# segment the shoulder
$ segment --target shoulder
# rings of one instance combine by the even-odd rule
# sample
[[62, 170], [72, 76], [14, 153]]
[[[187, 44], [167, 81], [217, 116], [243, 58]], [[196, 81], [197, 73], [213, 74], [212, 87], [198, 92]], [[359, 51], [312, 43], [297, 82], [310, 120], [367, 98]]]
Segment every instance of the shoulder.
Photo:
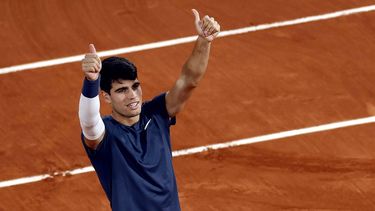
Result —
[[166, 97], [167, 93], [163, 92], [152, 99], [152, 100], [145, 102], [142, 108], [142, 114], [146, 116], [151, 117], [151, 116], [155, 117], [163, 122], [168, 126], [177, 124], [176, 123], [176, 118], [174, 117], [171, 118], [168, 113], [166, 103]]
[[158, 95], [151, 100], [144, 103], [142, 107], [142, 110], [146, 115], [149, 114], [157, 113], [163, 115], [163, 116], [167, 115], [168, 117], [168, 113], [166, 107], [166, 103], [165, 96], [166, 98], [166, 94], [165, 92]]
[[103, 116], [102, 119], [105, 123], [110, 123], [112, 119], [113, 118], [109, 115], [105, 115], [107, 116]]
[[108, 126], [110, 128], [115, 126], [119, 123], [116, 121], [115, 121], [111, 115], [105, 115], [107, 116], [103, 116], [102, 119], [106, 127], [107, 130]]

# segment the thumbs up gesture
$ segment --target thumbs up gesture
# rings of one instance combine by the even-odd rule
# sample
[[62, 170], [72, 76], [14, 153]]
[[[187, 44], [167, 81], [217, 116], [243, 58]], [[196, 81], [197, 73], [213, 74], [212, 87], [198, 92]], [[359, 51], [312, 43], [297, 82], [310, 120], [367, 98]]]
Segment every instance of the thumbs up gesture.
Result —
[[213, 17], [205, 16], [201, 20], [198, 11], [194, 9], [192, 9], [192, 11], [195, 17], [195, 26], [199, 36], [203, 37], [206, 40], [210, 42], [214, 39], [216, 38], [220, 31], [220, 25], [215, 21]]
[[99, 73], [101, 69], [101, 61], [99, 57], [96, 53], [95, 45], [91, 44], [89, 46], [89, 53], [87, 53], [82, 61], [82, 70], [84, 73], [85, 77], [89, 80], [97, 80], [99, 76]]

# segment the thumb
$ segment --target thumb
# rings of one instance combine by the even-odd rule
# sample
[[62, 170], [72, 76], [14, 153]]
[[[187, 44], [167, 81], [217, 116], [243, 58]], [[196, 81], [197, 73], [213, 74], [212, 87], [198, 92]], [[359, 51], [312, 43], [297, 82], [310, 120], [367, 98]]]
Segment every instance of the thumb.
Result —
[[200, 20], [199, 14], [197, 10], [193, 9], [192, 10], [192, 11], [195, 17], [195, 22], [199, 22]]
[[94, 44], [89, 44], [89, 52], [95, 54], [96, 54], [96, 50]]

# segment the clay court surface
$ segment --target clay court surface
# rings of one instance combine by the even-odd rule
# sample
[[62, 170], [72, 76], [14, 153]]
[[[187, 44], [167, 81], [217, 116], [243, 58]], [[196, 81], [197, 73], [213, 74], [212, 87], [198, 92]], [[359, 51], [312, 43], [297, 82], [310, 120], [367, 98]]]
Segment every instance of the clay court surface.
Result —
[[[173, 150], [179, 150], [302, 128], [372, 116], [375, 102], [375, 12], [365, 12], [326, 20], [275, 28], [219, 38], [214, 41], [207, 74], [184, 110], [177, 118], [177, 125], [172, 128]], [[240, 146], [175, 157], [174, 162], [182, 210], [188, 211], [233, 210], [375, 210], [375, 124], [371, 123]], [[0, 68], [87, 53], [89, 43], [94, 43], [98, 51], [102, 51], [195, 35], [191, 8], [196, 8], [202, 15], [209, 14], [219, 21], [223, 31], [262, 24], [282, 21], [372, 5], [375, 1], [365, 0], [269, 0], [265, 1], [249, 0], [198, 1], [182, 0], [68, 1], [31, 1], [9, 0], [0, 2], [0, 53]], [[90, 165], [81, 143], [77, 111], [83, 76], [79, 62], [0, 74], [0, 142], [0, 182], [85, 167]], [[64, 210], [110, 210], [109, 204], [94, 172], [68, 176], [58, 175], [42, 181], [0, 188], [0, 211], [25, 210], [35, 211]], [[193, 46], [193, 42], [155, 49], [145, 50], [121, 55], [133, 60], [137, 64], [145, 100], [171, 88]], [[110, 107], [102, 103], [102, 114], [110, 114]]]

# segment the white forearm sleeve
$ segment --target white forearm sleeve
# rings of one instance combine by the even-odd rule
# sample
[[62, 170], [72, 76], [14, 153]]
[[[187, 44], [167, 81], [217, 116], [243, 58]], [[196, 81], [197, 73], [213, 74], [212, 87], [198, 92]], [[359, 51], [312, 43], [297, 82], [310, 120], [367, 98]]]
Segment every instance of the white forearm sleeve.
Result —
[[78, 112], [80, 123], [82, 129], [83, 135], [84, 135], [86, 139], [93, 140], [97, 140], [105, 131], [105, 126], [103, 121], [100, 115], [100, 105], [99, 96], [97, 96], [93, 98], [88, 98], [81, 94], [79, 104], [79, 112]]

